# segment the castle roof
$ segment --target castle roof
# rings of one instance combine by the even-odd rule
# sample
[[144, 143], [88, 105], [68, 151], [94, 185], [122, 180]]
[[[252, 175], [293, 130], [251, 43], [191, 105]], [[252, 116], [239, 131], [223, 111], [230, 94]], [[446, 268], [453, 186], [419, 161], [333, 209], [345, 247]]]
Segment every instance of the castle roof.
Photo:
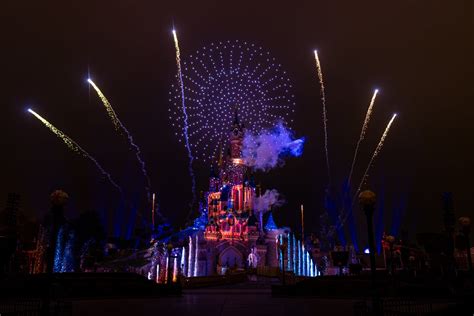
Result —
[[274, 230], [278, 229], [278, 227], [274, 221], [273, 217], [272, 212], [270, 212], [265, 226], [264, 228], [267, 230]]
[[237, 107], [234, 112], [234, 119], [233, 124], [236, 125], [240, 125], [240, 122], [238, 116]]
[[244, 124], [240, 122], [240, 120], [238, 115], [237, 106], [234, 111], [234, 118], [232, 126], [232, 130], [233, 129], [237, 128], [242, 131], [244, 127]]

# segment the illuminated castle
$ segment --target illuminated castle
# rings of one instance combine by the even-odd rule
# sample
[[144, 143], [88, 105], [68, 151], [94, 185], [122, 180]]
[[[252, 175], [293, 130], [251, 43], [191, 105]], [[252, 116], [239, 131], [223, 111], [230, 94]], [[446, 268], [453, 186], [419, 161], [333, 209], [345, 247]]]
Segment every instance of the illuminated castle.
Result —
[[189, 238], [189, 243], [185, 253], [188, 260], [182, 260], [182, 270], [186, 276], [196, 276], [222, 274], [229, 269], [240, 269], [248, 266], [248, 258], [253, 254], [258, 258], [254, 263], [259, 266], [268, 266], [277, 268], [279, 264], [277, 249], [277, 236], [285, 232], [276, 227], [272, 219], [268, 220], [272, 223], [265, 231], [253, 213], [254, 201], [256, 197], [256, 188], [250, 173], [250, 169], [242, 157], [242, 148], [245, 129], [236, 112], [229, 136], [229, 144], [224, 156], [221, 152], [217, 166], [211, 167], [211, 173], [209, 181], [209, 190], [205, 195], [205, 204], [203, 208], [207, 213], [207, 225], [194, 236]]
[[173, 283], [177, 278], [177, 273], [187, 277], [207, 276], [242, 270], [250, 267], [260, 269], [261, 273], [277, 275], [284, 266], [286, 271], [292, 271], [297, 275], [316, 276], [316, 267], [309, 253], [301, 241], [297, 240], [288, 228], [277, 228], [270, 213], [264, 226], [260, 210], [258, 220], [254, 208], [259, 197], [251, 173], [251, 169], [246, 163], [242, 156], [242, 149], [245, 130], [236, 113], [229, 133], [229, 143], [224, 156], [221, 152], [217, 166], [212, 166], [209, 182], [209, 190], [205, 194], [200, 207], [201, 216], [196, 219], [193, 226], [179, 232], [180, 247], [174, 248], [170, 257], [166, 250], [155, 251], [155, 255], [148, 268], [149, 273], [148, 277], [160, 283], [166, 282], [169, 271], [173, 276]]
[[233, 240], [246, 242], [251, 241], [255, 242], [259, 236], [259, 231], [256, 225], [255, 218], [252, 213], [253, 205], [253, 200], [255, 196], [255, 186], [253, 182], [249, 180], [249, 171], [242, 158], [242, 146], [244, 130], [243, 124], [240, 123], [236, 113], [230, 134], [230, 143], [226, 156], [219, 159], [219, 173], [212, 167], [211, 172], [209, 188], [207, 195], [208, 224], [204, 233], [205, 240], [210, 241]]

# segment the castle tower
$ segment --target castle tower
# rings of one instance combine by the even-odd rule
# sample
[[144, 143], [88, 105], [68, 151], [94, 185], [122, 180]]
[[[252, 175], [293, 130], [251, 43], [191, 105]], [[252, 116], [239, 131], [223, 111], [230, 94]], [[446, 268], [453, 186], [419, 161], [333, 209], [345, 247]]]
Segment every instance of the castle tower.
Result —
[[[220, 239], [231, 240], [248, 240], [248, 234], [247, 221], [253, 209], [253, 199], [255, 188], [249, 180], [248, 169], [242, 156], [242, 149], [245, 129], [238, 116], [237, 111], [235, 111], [234, 119], [229, 132], [228, 145], [225, 158], [219, 156], [218, 170], [211, 168], [209, 192], [207, 194], [209, 224], [206, 230], [205, 238], [208, 240]], [[224, 152], [220, 149], [220, 153]]]
[[239, 160], [239, 158], [241, 162], [242, 156], [242, 147], [244, 132], [244, 128], [243, 124], [241, 124], [238, 117], [237, 110], [235, 110], [234, 117], [234, 119], [230, 133], [230, 153], [231, 157], [230, 158], [234, 161]]
[[214, 192], [218, 190], [219, 186], [219, 176], [217, 172], [216, 171], [214, 164], [210, 166], [212, 167], [211, 168], [209, 178], [209, 192]]

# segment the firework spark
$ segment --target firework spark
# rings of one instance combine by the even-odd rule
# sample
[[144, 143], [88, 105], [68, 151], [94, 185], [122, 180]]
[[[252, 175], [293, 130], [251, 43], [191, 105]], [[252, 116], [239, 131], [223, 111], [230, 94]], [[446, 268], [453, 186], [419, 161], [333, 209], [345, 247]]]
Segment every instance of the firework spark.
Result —
[[[189, 140], [188, 129], [188, 116], [185, 101], [184, 85], [182, 72], [181, 65], [180, 52], [178, 39], [177, 35], [176, 30], [172, 30], [176, 53], [176, 61], [178, 72], [178, 79], [181, 92], [181, 96], [182, 110], [184, 116], [183, 129], [186, 148], [188, 153], [189, 161], [188, 167], [192, 182], [192, 193], [191, 212], [196, 200], [196, 182], [194, 173], [193, 168], [193, 163], [194, 157], [193, 157]], [[190, 214], [188, 214], [189, 219]]]
[[392, 124], [397, 116], [395, 112], [387, 125], [385, 130], [373, 154], [365, 171], [361, 181], [356, 192], [355, 191], [354, 199], [360, 191], [365, 181], [368, 174], [369, 170], [373, 163], [375, 158], [377, 157], [381, 150], [383, 146], [385, 140], [388, 134]]
[[94, 158], [85, 150], [81, 147], [74, 141], [60, 130], [58, 129], [48, 121], [31, 109], [28, 109], [28, 112], [35, 116], [39, 120], [64, 142], [69, 149], [78, 154], [92, 161], [99, 170], [103, 176], [107, 178], [112, 185], [122, 194], [122, 190], [120, 186], [112, 179], [110, 174], [105, 171], [95, 158]]
[[321, 98], [323, 109], [323, 116], [324, 136], [324, 140], [326, 160], [328, 176], [328, 180], [329, 184], [331, 182], [329, 158], [328, 149], [328, 144], [327, 121], [327, 114], [326, 105], [325, 90], [323, 78], [322, 70], [317, 50], [314, 50], [315, 59], [317, 71], [317, 73], [320, 85]]
[[146, 190], [148, 201], [150, 198], [150, 192], [151, 182], [147, 172], [145, 163], [141, 155], [141, 151], [139, 147], [135, 143], [131, 134], [119, 119], [112, 106], [108, 100], [96, 84], [90, 79], [87, 79], [88, 83], [92, 86], [98, 95], [105, 107], [107, 112], [115, 127], [116, 131], [120, 131], [124, 133], [127, 138], [128, 142], [130, 146], [133, 150], [141, 168], [141, 170], [145, 178], [146, 182], [145, 190]]
[[354, 168], [356, 161], [359, 148], [361, 143], [365, 137], [365, 136], [371, 116], [375, 102], [376, 97], [378, 93], [378, 89], [375, 89], [371, 100], [365, 117], [360, 135], [359, 139], [357, 143], [352, 163], [348, 179], [348, 187], [350, 184]]
[[94, 82], [89, 78], [87, 81], [94, 89], [98, 95], [104, 105], [109, 116], [113, 123], [116, 130], [118, 131], [122, 128], [125, 129], [120, 121], [117, 116], [113, 108], [108, 100], [102, 92]]

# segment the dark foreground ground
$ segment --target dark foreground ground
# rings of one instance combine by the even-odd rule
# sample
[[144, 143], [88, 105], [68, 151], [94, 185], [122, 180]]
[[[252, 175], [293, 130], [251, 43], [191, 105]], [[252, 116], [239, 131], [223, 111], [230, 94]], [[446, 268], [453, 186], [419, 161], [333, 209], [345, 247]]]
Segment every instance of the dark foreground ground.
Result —
[[161, 298], [133, 299], [124, 299], [76, 300], [72, 301], [72, 315], [205, 315], [246, 316], [253, 315], [267, 316], [286, 315], [353, 315], [353, 305], [356, 300], [348, 299], [329, 299], [305, 297], [294, 298], [282, 297], [272, 297], [271, 284], [277, 282], [270, 279], [262, 279], [257, 282], [247, 282], [238, 284], [189, 290], [184, 290], [181, 296], [174, 296]]
[[[196, 279], [198, 283], [193, 284], [185, 283], [185, 288], [164, 286], [159, 286], [143, 277], [131, 274], [59, 274], [50, 279], [40, 275], [25, 279], [15, 279], [1, 283], [0, 316], [13, 315], [130, 315], [134, 316], [143, 315], [223, 315], [227, 316], [276, 315], [356, 315], [365, 316], [374, 315], [372, 305], [375, 301], [384, 315], [474, 315], [474, 310], [470, 310], [474, 301], [470, 291], [464, 291], [457, 295], [448, 295], [442, 291], [448, 291], [453, 289], [445, 285], [438, 287], [426, 284], [426, 280], [409, 288], [397, 282], [397, 289], [403, 289], [404, 296], [396, 295], [396, 291], [383, 290], [389, 288], [386, 283], [381, 283], [379, 292], [384, 294], [381, 300], [372, 300], [368, 290], [370, 282], [364, 278], [325, 277], [305, 280], [296, 284], [283, 286], [276, 278], [261, 277], [251, 282], [246, 275], [237, 275], [220, 279], [210, 278]], [[45, 284], [50, 284], [50, 295], [41, 295], [47, 293]]]

